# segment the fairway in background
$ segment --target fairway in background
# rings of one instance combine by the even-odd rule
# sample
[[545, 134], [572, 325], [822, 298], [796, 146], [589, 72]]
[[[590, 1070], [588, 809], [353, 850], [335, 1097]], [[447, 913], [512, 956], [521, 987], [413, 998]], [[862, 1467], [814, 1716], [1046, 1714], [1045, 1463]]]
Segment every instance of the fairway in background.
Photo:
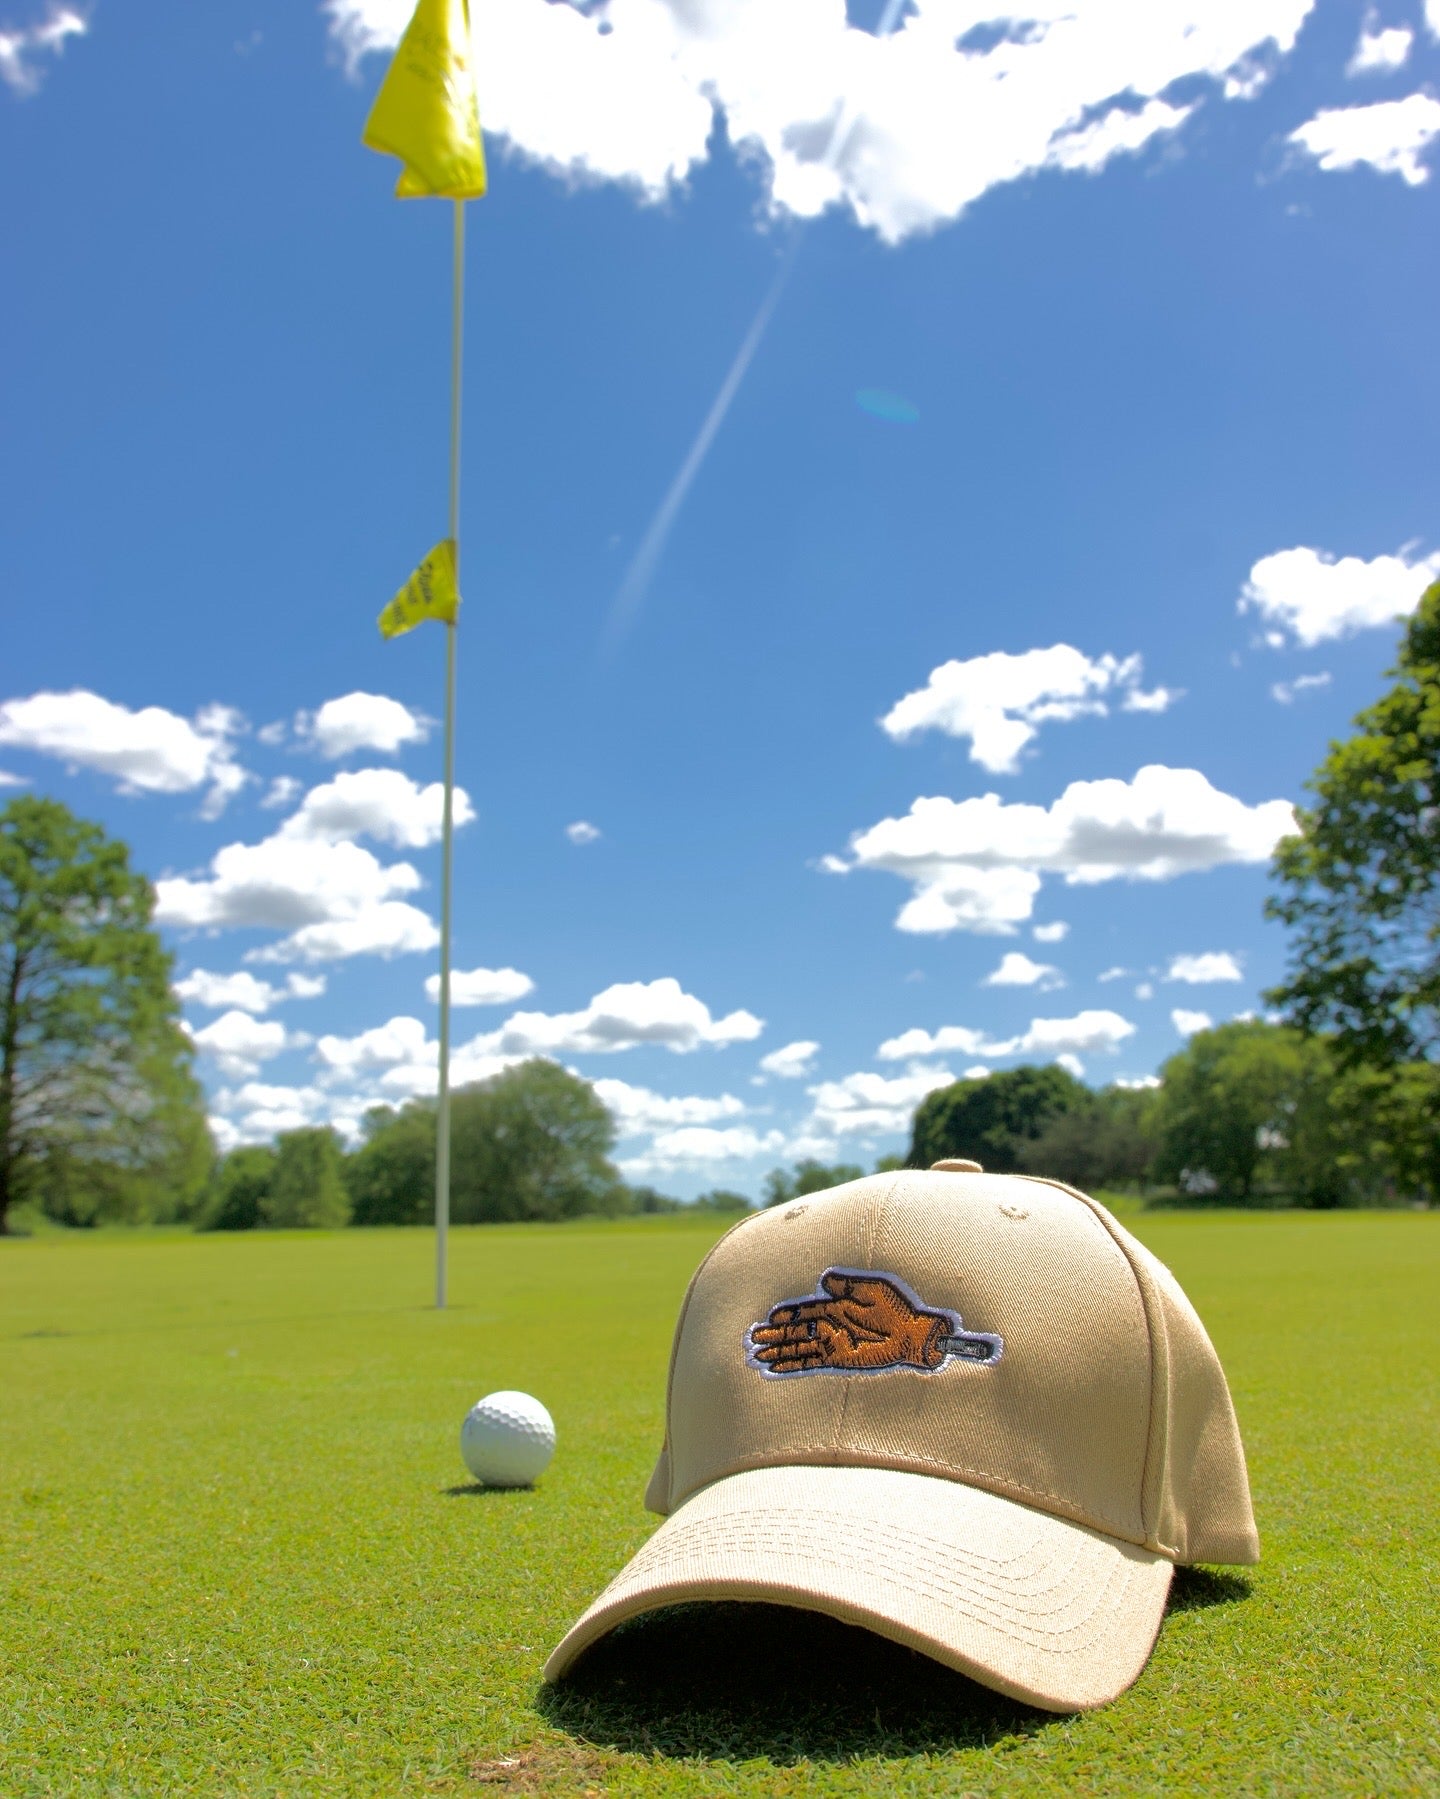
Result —
[[[665, 1615], [618, 1635], [561, 1688], [539, 1685], [547, 1649], [654, 1527], [640, 1495], [660, 1442], [669, 1341], [685, 1282], [721, 1226], [697, 1217], [456, 1231], [450, 1312], [425, 1307], [432, 1244], [427, 1232], [58, 1238], [0, 1244], [0, 1502], [9, 1521], [0, 1612], [0, 1788], [6, 1795], [307, 1794], [501, 1790], [565, 1793], [1106, 1793], [1421, 1794], [1437, 1792], [1439, 1659], [1432, 1585], [1437, 1554], [1440, 1235], [1431, 1214], [1129, 1216], [1194, 1299], [1225, 1365], [1245, 1436], [1264, 1560], [1246, 1573], [1181, 1572], [1155, 1655], [1135, 1689], [1099, 1714], [1057, 1719], [1009, 1702], [878, 1639], [802, 1613], [721, 1606]], [[533, 1392], [554, 1414], [561, 1449], [532, 1492], [485, 1492], [466, 1479], [455, 1427], [478, 1393], [507, 1386]]]

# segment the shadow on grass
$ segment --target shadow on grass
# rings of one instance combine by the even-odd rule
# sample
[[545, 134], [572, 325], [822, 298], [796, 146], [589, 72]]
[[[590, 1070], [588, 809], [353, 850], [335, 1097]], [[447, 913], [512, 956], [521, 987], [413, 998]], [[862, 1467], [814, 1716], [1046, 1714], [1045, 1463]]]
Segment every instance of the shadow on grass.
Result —
[[712, 1603], [672, 1607], [631, 1620], [592, 1647], [562, 1684], [542, 1687], [535, 1704], [548, 1723], [593, 1746], [630, 1753], [735, 1761], [765, 1758], [775, 1765], [939, 1753], [1019, 1741], [1058, 1721], [1056, 1715], [1008, 1700], [919, 1653], [820, 1614], [765, 1603]]
[[499, 1487], [487, 1485], [477, 1482], [466, 1482], [439, 1490], [443, 1497], [465, 1497], [506, 1498], [533, 1494], [533, 1487]]
[[1253, 1588], [1249, 1579], [1238, 1573], [1195, 1567], [1177, 1567], [1172, 1581], [1166, 1609], [1166, 1615], [1236, 1602], [1248, 1598]]

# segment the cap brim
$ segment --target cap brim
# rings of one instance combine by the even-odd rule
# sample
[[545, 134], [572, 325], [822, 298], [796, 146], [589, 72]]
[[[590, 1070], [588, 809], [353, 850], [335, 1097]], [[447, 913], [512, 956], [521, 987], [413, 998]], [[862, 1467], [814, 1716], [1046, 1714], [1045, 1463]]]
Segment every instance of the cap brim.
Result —
[[1059, 1712], [1102, 1706], [1130, 1686], [1145, 1666], [1162, 1621], [1172, 1569], [1170, 1561], [1137, 1545], [957, 1482], [900, 1471], [856, 1467], [790, 1466], [745, 1471], [700, 1490], [667, 1519], [564, 1637], [545, 1664], [544, 1678], [558, 1681], [590, 1645], [628, 1618], [697, 1599], [763, 1601], [818, 1611], [907, 1645], [1013, 1698]]

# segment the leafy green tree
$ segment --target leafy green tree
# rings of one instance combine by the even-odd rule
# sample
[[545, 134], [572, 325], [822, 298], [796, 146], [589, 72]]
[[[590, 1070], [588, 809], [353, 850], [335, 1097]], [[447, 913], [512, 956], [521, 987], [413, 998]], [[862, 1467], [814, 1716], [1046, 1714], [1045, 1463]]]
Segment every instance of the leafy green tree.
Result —
[[813, 1158], [805, 1158], [798, 1162], [790, 1172], [781, 1167], [771, 1171], [764, 1179], [764, 1203], [767, 1207], [784, 1203], [791, 1199], [818, 1192], [862, 1178], [865, 1171], [861, 1166], [850, 1164], [827, 1165]]
[[680, 1201], [648, 1185], [633, 1185], [625, 1188], [623, 1210], [643, 1215], [656, 1215], [673, 1213], [682, 1209]]
[[330, 1127], [306, 1127], [279, 1134], [277, 1139], [274, 1172], [264, 1207], [264, 1222], [272, 1228], [337, 1228], [349, 1222], [351, 1207], [343, 1180], [343, 1160], [339, 1139]]
[[1091, 1104], [1053, 1115], [1036, 1138], [1020, 1146], [1018, 1159], [1024, 1172], [1059, 1179], [1090, 1193], [1103, 1188], [1130, 1188], [1142, 1186], [1155, 1153], [1154, 1113], [1157, 1105], [1153, 1091], [1110, 1087], [1092, 1095]]
[[210, 1201], [202, 1218], [202, 1229], [237, 1231], [256, 1229], [265, 1223], [276, 1170], [276, 1151], [269, 1145], [239, 1146], [223, 1157], [215, 1170]]
[[148, 881], [130, 868], [127, 847], [53, 800], [22, 795], [0, 811], [0, 1232], [12, 1204], [35, 1199], [55, 1217], [72, 1224], [185, 1216], [199, 1203], [214, 1158], [188, 1040], [179, 1025], [177, 1003], [170, 987], [171, 959], [151, 925], [155, 899]]
[[716, 1188], [700, 1194], [693, 1203], [693, 1210], [721, 1213], [740, 1213], [752, 1210], [752, 1202], [747, 1196], [738, 1192], [721, 1188]]
[[352, 1223], [359, 1225], [396, 1225], [424, 1223], [433, 1219], [435, 1199], [435, 1147], [436, 1125], [434, 1104], [416, 1101], [397, 1111], [388, 1107], [373, 1107], [362, 1120], [363, 1142], [345, 1159], [344, 1182], [352, 1204]]
[[1018, 1172], [1023, 1148], [1036, 1139], [1053, 1119], [1066, 1112], [1087, 1110], [1094, 1104], [1090, 1090], [1064, 1069], [1054, 1064], [1043, 1066], [1026, 1065], [987, 1076], [961, 1080], [927, 1095], [915, 1112], [909, 1165], [923, 1169], [944, 1158], [975, 1159], [989, 1172]]
[[1433, 1058], [1440, 1052], [1440, 586], [1439, 581], [1426, 591], [1406, 629], [1389, 692], [1356, 718], [1354, 735], [1333, 745], [1308, 785], [1317, 803], [1299, 813], [1300, 833], [1278, 845], [1272, 871], [1282, 890], [1266, 909], [1294, 931], [1291, 977], [1269, 996], [1292, 1021], [1308, 1031], [1333, 1034], [1344, 1059], [1386, 1067]]
[[614, 1119], [588, 1083], [546, 1060], [535, 1058], [510, 1068], [489, 1080], [456, 1090], [451, 1101], [452, 1216], [458, 1222], [564, 1218], [596, 1213], [613, 1214], [625, 1208], [624, 1184], [608, 1158], [615, 1139]]

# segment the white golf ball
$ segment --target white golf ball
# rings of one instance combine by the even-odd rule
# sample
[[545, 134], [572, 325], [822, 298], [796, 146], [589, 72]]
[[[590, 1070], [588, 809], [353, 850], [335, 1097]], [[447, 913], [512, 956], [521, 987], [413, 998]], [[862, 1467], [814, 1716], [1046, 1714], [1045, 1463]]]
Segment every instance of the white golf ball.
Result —
[[554, 1422], [544, 1405], [523, 1391], [496, 1391], [477, 1402], [466, 1416], [461, 1431], [461, 1453], [466, 1466], [476, 1480], [488, 1486], [509, 1488], [528, 1486], [545, 1470], [554, 1452], [556, 1437]]

